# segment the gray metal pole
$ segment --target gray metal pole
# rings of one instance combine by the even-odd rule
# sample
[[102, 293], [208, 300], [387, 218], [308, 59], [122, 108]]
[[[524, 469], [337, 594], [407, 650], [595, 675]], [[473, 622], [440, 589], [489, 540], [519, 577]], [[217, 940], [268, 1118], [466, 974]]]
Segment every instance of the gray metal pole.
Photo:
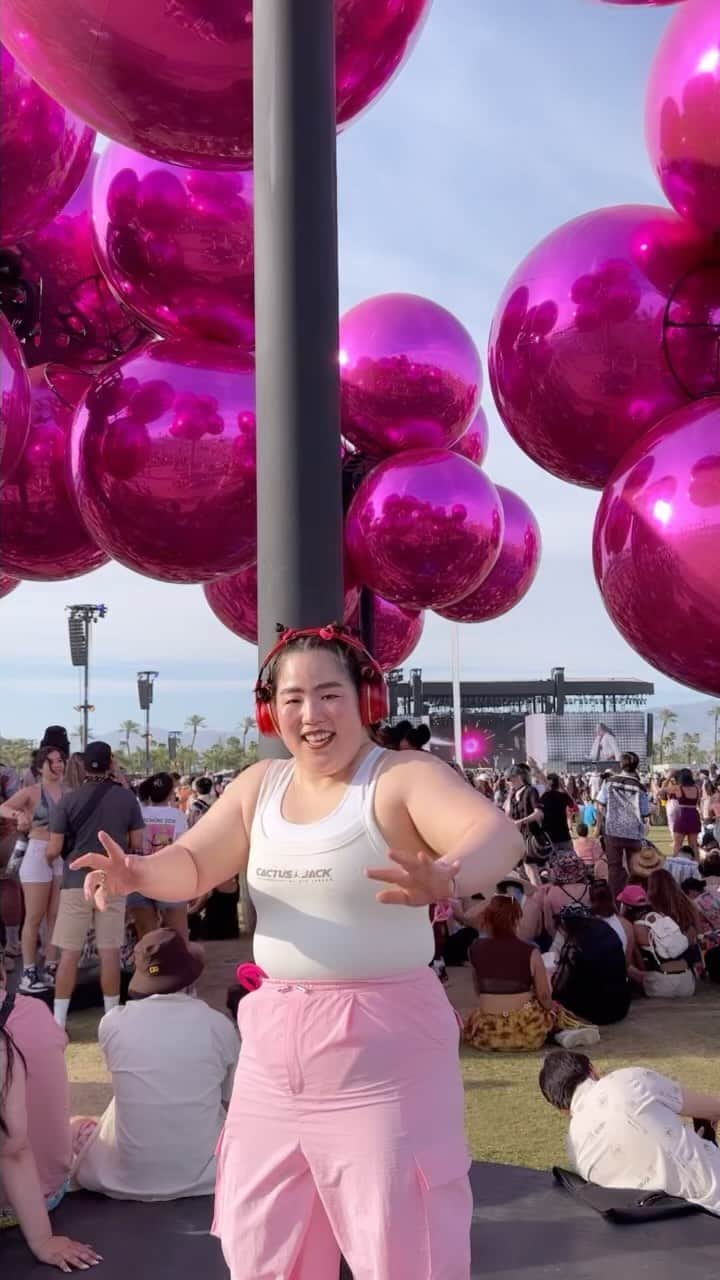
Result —
[[86, 653], [84, 667], [83, 694], [83, 737], [82, 746], [83, 750], [87, 749], [89, 733], [89, 656], [91, 625], [90, 620], [86, 618], [84, 623], [86, 634]]
[[[343, 610], [342, 521], [339, 402], [334, 0], [253, 0], [255, 239], [255, 315], [256, 319], [259, 645], [263, 653], [275, 643], [277, 626], [313, 626], [341, 619]], [[263, 754], [278, 754], [279, 744], [261, 739]]]

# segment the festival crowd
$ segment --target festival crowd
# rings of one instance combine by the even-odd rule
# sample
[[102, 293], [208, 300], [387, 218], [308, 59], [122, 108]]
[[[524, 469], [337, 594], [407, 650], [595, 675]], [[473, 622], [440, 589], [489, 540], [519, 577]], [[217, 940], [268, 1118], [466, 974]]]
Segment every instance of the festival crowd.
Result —
[[[255, 966], [241, 966], [228, 995], [229, 1018], [211, 1009], [194, 991], [205, 965], [198, 939], [238, 937], [239, 877], [230, 873], [185, 901], [143, 892], [87, 894], [86, 868], [73, 865], [78, 856], [107, 851], [106, 835], [125, 854], [141, 859], [172, 848], [206, 823], [224, 786], [217, 780], [159, 773], [131, 785], [102, 741], [71, 755], [65, 729], [51, 725], [22, 777], [0, 763], [0, 1228], [19, 1225], [36, 1257], [65, 1271], [101, 1261], [92, 1246], [53, 1235], [49, 1215], [68, 1192], [82, 1188], [121, 1200], [164, 1200], [211, 1194], [242, 1042], [235, 1018], [241, 1001], [267, 977]], [[720, 1100], [699, 1096], [649, 1070], [632, 1068], [601, 1078], [581, 1049], [598, 1043], [602, 1028], [627, 1018], [638, 999], [690, 999], [701, 982], [720, 982], [720, 780], [717, 769], [641, 775], [637, 756], [627, 751], [616, 764], [578, 776], [544, 772], [533, 760], [500, 771], [467, 771], [465, 778], [519, 833], [516, 863], [484, 892], [451, 893], [426, 906], [427, 966], [446, 984], [450, 967], [469, 967], [476, 1001], [458, 1031], [467, 1046], [478, 1051], [532, 1052], [554, 1042], [539, 1083], [547, 1100], [571, 1115], [569, 1144], [578, 1172], [607, 1186], [648, 1185], [688, 1198], [720, 1215], [720, 1160], [709, 1154]], [[69, 1005], [82, 969], [97, 969], [105, 1007], [97, 1036], [113, 1085], [113, 1098], [101, 1118], [71, 1117], [64, 1053]], [[428, 730], [405, 723], [372, 731], [370, 756], [399, 752], [426, 753]], [[650, 837], [659, 824], [670, 827], [673, 853], [665, 858]], [[681, 1124], [681, 1115], [703, 1118], [699, 1134]], [[597, 1118], [605, 1109], [607, 1135], [598, 1139]], [[645, 1117], [641, 1139], [631, 1119], [635, 1112]], [[682, 1172], [695, 1161], [695, 1181]]]

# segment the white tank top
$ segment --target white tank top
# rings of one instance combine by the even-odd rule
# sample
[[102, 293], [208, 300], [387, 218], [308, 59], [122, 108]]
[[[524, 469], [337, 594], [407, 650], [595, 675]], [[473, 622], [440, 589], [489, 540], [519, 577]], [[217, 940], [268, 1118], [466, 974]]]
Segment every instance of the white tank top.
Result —
[[384, 886], [365, 877], [365, 868], [386, 863], [389, 849], [374, 819], [374, 798], [377, 775], [387, 752], [375, 747], [364, 757], [336, 809], [322, 820], [308, 824], [290, 823], [282, 815], [282, 802], [293, 775], [294, 761], [277, 761], [270, 764], [261, 787], [251, 831], [248, 883], [257, 914], [254, 960], [271, 978], [294, 980], [350, 980], [394, 976], [429, 964], [434, 952], [428, 909], [378, 904], [375, 896]]

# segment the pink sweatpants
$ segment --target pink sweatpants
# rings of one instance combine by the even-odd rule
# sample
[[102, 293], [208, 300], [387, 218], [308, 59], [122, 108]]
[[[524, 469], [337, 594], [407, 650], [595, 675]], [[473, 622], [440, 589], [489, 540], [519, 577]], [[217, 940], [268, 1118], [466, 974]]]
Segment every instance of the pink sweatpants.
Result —
[[267, 980], [238, 1007], [242, 1048], [225, 1130], [219, 1146], [214, 1233], [219, 1236], [233, 1280], [337, 1280], [341, 1250], [357, 1280], [469, 1280], [472, 1200], [468, 1177], [470, 1163], [464, 1136], [462, 1084], [458, 1064], [458, 1022], [435, 973], [425, 968], [397, 978], [360, 982], [291, 984]]

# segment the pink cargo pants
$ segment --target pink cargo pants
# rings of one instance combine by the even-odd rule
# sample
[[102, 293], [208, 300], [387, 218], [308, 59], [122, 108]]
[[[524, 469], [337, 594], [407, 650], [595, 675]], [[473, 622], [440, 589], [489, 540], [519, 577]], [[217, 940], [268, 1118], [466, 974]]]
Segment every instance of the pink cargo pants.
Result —
[[458, 1063], [458, 1022], [439, 981], [429, 968], [395, 978], [341, 983], [267, 981], [240, 1003], [239, 1014], [242, 1048], [225, 1130], [219, 1143], [214, 1234], [219, 1235], [232, 1280], [337, 1280], [341, 1250], [357, 1280], [469, 1280], [472, 1200], [468, 1177], [470, 1161], [464, 1136], [462, 1083]]

